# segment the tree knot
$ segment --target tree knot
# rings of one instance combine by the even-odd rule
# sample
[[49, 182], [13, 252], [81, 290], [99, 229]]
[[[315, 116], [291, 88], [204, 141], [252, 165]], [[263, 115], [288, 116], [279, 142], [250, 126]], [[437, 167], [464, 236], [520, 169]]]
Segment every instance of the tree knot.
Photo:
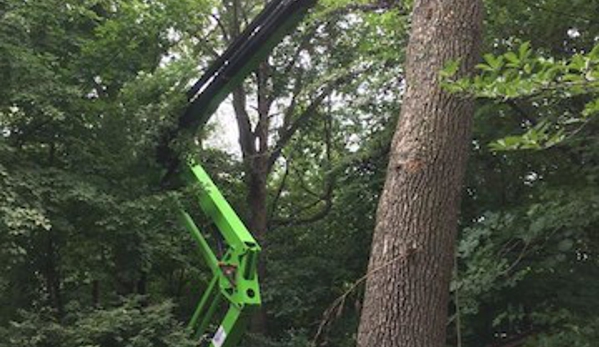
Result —
[[402, 170], [402, 169], [406, 171], [407, 173], [412, 174], [416, 173], [422, 170], [427, 164], [424, 160], [417, 158], [411, 158], [404, 161], [401, 161], [397, 164], [396, 169], [398, 171]]

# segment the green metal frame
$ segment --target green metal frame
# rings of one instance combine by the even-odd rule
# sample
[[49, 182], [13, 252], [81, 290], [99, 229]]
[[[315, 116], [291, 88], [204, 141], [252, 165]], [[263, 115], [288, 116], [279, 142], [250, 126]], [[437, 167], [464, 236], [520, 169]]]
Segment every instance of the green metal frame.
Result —
[[209, 329], [209, 325], [218, 309], [222, 304], [228, 304], [228, 309], [221, 324], [212, 336], [210, 347], [234, 347], [244, 331], [252, 309], [260, 306], [261, 302], [257, 270], [257, 260], [260, 249], [258, 244], [213, 182], [201, 165], [191, 161], [188, 165], [192, 175], [199, 187], [198, 202], [205, 215], [209, 217], [222, 235], [227, 245], [227, 249], [222, 258], [218, 259], [204, 236], [189, 214], [185, 210], [181, 209], [181, 220], [197, 243], [201, 254], [208, 265], [214, 276], [198, 305], [189, 324], [196, 337], [203, 337]]

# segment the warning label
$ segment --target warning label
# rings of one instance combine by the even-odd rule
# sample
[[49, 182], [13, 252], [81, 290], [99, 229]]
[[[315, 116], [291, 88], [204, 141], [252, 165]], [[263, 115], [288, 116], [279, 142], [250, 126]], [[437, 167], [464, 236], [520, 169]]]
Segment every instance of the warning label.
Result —
[[215, 347], [222, 347], [226, 339], [226, 333], [223, 327], [224, 326], [220, 326], [216, 332], [212, 340], [212, 345]]

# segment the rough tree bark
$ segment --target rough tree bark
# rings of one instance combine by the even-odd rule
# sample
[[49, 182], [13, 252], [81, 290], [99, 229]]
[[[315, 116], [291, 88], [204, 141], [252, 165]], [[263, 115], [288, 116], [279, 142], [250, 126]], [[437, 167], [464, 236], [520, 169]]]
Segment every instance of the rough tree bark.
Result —
[[470, 73], [479, 57], [483, 8], [480, 0], [415, 0], [412, 18], [412, 30], [407, 52], [406, 75], [407, 88], [404, 98], [399, 122], [393, 139], [385, 185], [379, 203], [369, 266], [365, 297], [358, 335], [358, 347], [445, 347], [448, 300], [461, 191], [469, 144], [474, 101], [444, 91], [439, 84], [439, 72], [449, 61], [460, 59], [459, 77]]

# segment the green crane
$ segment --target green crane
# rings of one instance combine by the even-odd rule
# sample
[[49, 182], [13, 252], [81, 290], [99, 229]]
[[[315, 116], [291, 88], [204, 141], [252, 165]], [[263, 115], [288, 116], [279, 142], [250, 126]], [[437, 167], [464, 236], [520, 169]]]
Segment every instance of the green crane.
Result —
[[[285, 35], [295, 28], [317, 0], [274, 0], [267, 4], [260, 14], [253, 20], [216, 61], [212, 63], [205, 73], [188, 91], [188, 107], [179, 118], [177, 126], [164, 134], [157, 151], [158, 160], [166, 167], [167, 172], [163, 181], [168, 183], [173, 176], [184, 175], [193, 184], [200, 186], [197, 198], [201, 209], [217, 228], [226, 246], [226, 250], [219, 260], [206, 238], [195, 223], [189, 213], [182, 208], [180, 212], [182, 222], [196, 241], [200, 252], [211, 270], [213, 277], [199, 302], [189, 324], [198, 338], [207, 338], [210, 347], [232, 347], [237, 344], [246, 327], [251, 311], [261, 305], [257, 268], [257, 264], [260, 247], [200, 164], [192, 159], [183, 164], [171, 147], [172, 141], [179, 136], [189, 136], [197, 132], [207, 121], [227, 95], [245, 79], [262, 62]], [[227, 310], [218, 326], [211, 324], [225, 306]]]

